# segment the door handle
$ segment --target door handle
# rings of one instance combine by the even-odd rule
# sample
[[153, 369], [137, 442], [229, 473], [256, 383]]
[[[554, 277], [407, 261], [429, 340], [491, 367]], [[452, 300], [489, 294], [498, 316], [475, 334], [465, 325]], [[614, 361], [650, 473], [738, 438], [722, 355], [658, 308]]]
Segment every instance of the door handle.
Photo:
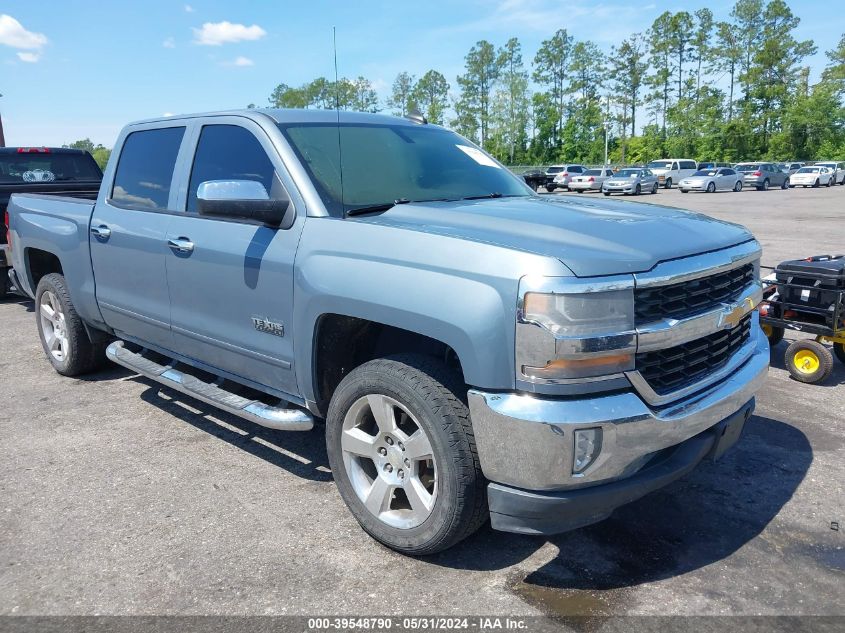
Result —
[[173, 239], [168, 239], [168, 247], [177, 252], [185, 253], [189, 253], [194, 250], [194, 246], [193, 242], [189, 239], [184, 237]]
[[111, 233], [111, 229], [104, 225], [100, 225], [96, 227], [91, 226], [90, 230], [91, 234], [100, 239], [106, 240], [110, 237]]

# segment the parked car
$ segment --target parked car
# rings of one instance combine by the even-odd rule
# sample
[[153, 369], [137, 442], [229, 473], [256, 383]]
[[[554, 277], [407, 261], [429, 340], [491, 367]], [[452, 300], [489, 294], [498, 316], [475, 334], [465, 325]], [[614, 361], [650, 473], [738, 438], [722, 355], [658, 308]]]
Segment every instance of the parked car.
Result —
[[789, 185], [791, 187], [801, 186], [805, 187], [819, 187], [821, 184], [829, 187], [834, 183], [835, 172], [826, 166], [816, 164], [812, 166], [806, 166], [801, 168], [795, 173], [790, 176]]
[[747, 162], [736, 164], [735, 169], [743, 174], [743, 178], [745, 186], [752, 186], [760, 190], [767, 190], [771, 187], [778, 187], [782, 189], [788, 188], [789, 182], [789, 175], [777, 168], [773, 163], [763, 162]]
[[[75, 149], [43, 147], [1, 147], [0, 152], [0, 214], [5, 214], [12, 193], [41, 193], [56, 196], [72, 195], [92, 199], [96, 197], [103, 173], [89, 152]], [[10, 272], [11, 262], [8, 252], [6, 222], [0, 225], [0, 299], [14, 288]]]
[[530, 170], [520, 174], [527, 185], [535, 191], [540, 187], [546, 185], [546, 173], [542, 170]]
[[711, 193], [720, 190], [726, 190], [741, 191], [743, 186], [743, 175], [731, 168], [727, 167], [721, 168], [714, 168], [699, 170], [692, 175], [679, 181], [679, 188], [683, 194], [691, 191], [701, 191]]
[[845, 162], [825, 161], [821, 161], [813, 164], [816, 166], [821, 166], [829, 168], [834, 173], [833, 184], [845, 185]]
[[651, 170], [656, 177], [659, 184], [668, 189], [672, 188], [673, 184], [677, 184], [682, 179], [693, 174], [698, 168], [695, 161], [688, 159], [663, 159], [649, 162], [646, 167]]
[[602, 187], [603, 182], [614, 175], [613, 169], [607, 168], [598, 168], [596, 169], [587, 169], [582, 175], [578, 176], [572, 177], [569, 183], [569, 189], [578, 193], [582, 193], [588, 190], [595, 190], [600, 191]]
[[647, 193], [656, 194], [658, 190], [658, 181], [656, 176], [647, 168], [624, 168], [615, 173], [612, 177], [606, 179], [602, 184], [602, 192], [606, 197], [613, 193], [621, 193], [625, 195], [631, 194], [638, 195], [645, 192]]
[[732, 167], [732, 164], [725, 162], [699, 162], [697, 166], [697, 170], [701, 170], [717, 168], [724, 167]]
[[551, 192], [558, 188], [568, 189], [569, 184], [572, 178], [582, 174], [587, 168], [582, 165], [574, 164], [569, 165], [562, 165], [560, 170], [555, 174], [551, 183], [547, 185], [547, 191]]
[[776, 166], [781, 170], [788, 174], [786, 175], [791, 175], [798, 171], [804, 164], [797, 162], [787, 162], [785, 163], [776, 163]]
[[[767, 372], [770, 350], [754, 308], [763, 296], [758, 274], [761, 247], [745, 228], [667, 207], [598, 200], [590, 205], [538, 195], [488, 154], [455, 133], [423, 121], [341, 111], [251, 110], [161, 118], [130, 124], [119, 135], [97, 201], [14, 194], [9, 205], [13, 260], [23, 290], [35, 300], [34, 325], [48, 361], [59, 374], [73, 376], [93, 371], [107, 358], [155, 382], [263, 426], [290, 431], [308, 431], [322, 418], [330, 470], [344, 502], [366, 532], [397, 551], [421, 556], [448, 548], [490, 520], [495, 530], [550, 535], [608, 518], [614, 509], [674, 481], [708, 458], [717, 458], [739, 438]], [[317, 521], [301, 512], [290, 520]], [[275, 494], [266, 503], [286, 503]]]

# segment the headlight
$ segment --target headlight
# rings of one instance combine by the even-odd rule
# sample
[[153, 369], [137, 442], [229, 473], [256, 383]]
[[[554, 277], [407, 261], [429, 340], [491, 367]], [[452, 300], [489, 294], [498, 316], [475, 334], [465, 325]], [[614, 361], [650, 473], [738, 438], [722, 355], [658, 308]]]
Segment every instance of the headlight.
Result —
[[525, 292], [517, 332], [517, 367], [523, 378], [533, 382], [554, 382], [583, 379], [610, 375], [633, 369], [636, 338], [634, 322], [633, 291], [628, 288], [586, 292]]

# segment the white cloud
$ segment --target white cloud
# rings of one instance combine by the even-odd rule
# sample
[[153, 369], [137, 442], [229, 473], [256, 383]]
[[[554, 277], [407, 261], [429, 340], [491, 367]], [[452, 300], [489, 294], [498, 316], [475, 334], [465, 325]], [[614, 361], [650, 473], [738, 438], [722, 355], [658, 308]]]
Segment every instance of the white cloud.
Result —
[[31, 63], [37, 63], [40, 58], [40, 53], [26, 52], [18, 52], [17, 55], [20, 60], [24, 62]]
[[48, 43], [48, 39], [44, 34], [28, 31], [16, 19], [9, 15], [5, 14], [0, 14], [0, 43], [14, 48], [32, 50], [39, 50]]
[[168, 37], [162, 42], [162, 46], [165, 48], [169, 48], [171, 49], [176, 47], [175, 40], [173, 37]]
[[194, 42], [201, 45], [218, 46], [225, 43], [234, 43], [244, 41], [252, 41], [260, 39], [266, 35], [266, 31], [258, 25], [247, 26], [224, 21], [217, 23], [204, 23], [200, 29], [193, 28], [195, 37]]
[[171, 112], [166, 112], [161, 115], [164, 117], [171, 117], [175, 115]]
[[237, 56], [234, 60], [223, 62], [222, 65], [232, 67], [247, 67], [254, 66], [254, 61], [251, 59], [244, 56]]
[[187, 4], [185, 5], [184, 6], [184, 11], [188, 13], [193, 13], [196, 11], [195, 10], [191, 5]]

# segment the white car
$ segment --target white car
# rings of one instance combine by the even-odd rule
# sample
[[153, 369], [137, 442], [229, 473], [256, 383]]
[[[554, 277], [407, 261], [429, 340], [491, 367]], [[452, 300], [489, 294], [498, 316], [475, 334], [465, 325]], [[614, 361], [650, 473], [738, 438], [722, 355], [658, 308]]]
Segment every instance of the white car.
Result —
[[690, 176], [696, 172], [698, 168], [696, 161], [689, 159], [662, 159], [648, 163], [647, 168], [657, 177], [658, 183], [668, 189], [679, 182], [684, 178]]
[[569, 190], [579, 193], [589, 190], [601, 190], [603, 182], [615, 174], [610, 168], [587, 169], [582, 175], [572, 177], [569, 182]]
[[741, 191], [743, 186], [743, 175], [731, 168], [727, 167], [722, 167], [718, 168], [704, 169], [695, 172], [692, 176], [686, 177], [679, 182], [679, 188], [683, 194], [691, 191], [701, 191], [711, 193], [720, 190], [726, 190]]
[[845, 185], [845, 162], [825, 161], [820, 162], [816, 162], [813, 166], [827, 167], [834, 172], [833, 184]]
[[546, 185], [547, 191], [551, 192], [558, 188], [568, 189], [569, 182], [574, 177], [581, 175], [588, 169], [582, 165], [574, 164], [551, 166], [547, 171], [547, 175], [554, 170], [557, 170], [552, 181]]
[[806, 187], [818, 187], [821, 185], [829, 186], [833, 183], [835, 172], [829, 168], [824, 166], [814, 165], [800, 168], [797, 172], [791, 175], [789, 179], [789, 187], [801, 186]]

